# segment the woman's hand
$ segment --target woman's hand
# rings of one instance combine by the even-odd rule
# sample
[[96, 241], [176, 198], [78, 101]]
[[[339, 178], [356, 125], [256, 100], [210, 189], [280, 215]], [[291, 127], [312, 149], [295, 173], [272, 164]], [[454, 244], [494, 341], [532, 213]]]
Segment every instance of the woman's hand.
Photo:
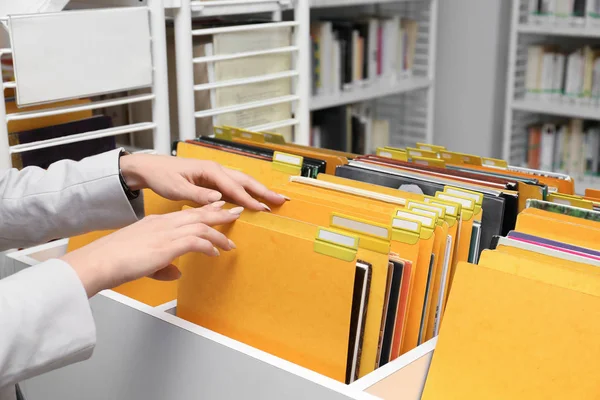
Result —
[[216, 162], [159, 155], [137, 154], [122, 156], [120, 163], [123, 176], [128, 186], [133, 190], [149, 188], [161, 196], [171, 200], [188, 200], [203, 205], [218, 201], [223, 197], [234, 203], [255, 211], [269, 210], [268, 206], [253, 197], [256, 197], [268, 203], [278, 205], [282, 204], [286, 199], [282, 196], [271, 191], [257, 181], [243, 173], [223, 167]]
[[147, 276], [160, 280], [174, 280], [179, 278], [180, 272], [171, 262], [187, 252], [201, 252], [211, 256], [219, 256], [217, 247], [225, 251], [235, 250], [235, 244], [224, 235], [211, 227], [235, 222], [244, 208], [239, 207], [229, 210], [222, 210], [223, 201], [199, 208], [185, 210], [163, 215], [152, 215], [81, 248], [69, 253], [62, 257], [77, 273], [89, 297], [105, 289], [109, 289], [130, 281]]

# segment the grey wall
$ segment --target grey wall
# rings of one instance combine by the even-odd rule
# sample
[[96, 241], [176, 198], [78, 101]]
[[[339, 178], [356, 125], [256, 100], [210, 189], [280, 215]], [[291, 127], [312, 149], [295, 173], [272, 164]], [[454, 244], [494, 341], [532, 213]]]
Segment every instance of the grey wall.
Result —
[[439, 0], [438, 23], [438, 36], [436, 60], [434, 133], [435, 143], [446, 146], [450, 150], [478, 154], [484, 156], [501, 157], [502, 132], [504, 115], [511, 0]]

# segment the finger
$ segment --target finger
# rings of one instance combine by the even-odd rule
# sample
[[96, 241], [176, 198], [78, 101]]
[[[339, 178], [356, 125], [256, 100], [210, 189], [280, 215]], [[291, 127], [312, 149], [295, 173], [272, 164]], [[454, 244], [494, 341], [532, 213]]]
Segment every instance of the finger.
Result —
[[269, 208], [251, 196], [240, 183], [233, 179], [228, 173], [228, 171], [217, 164], [211, 168], [207, 168], [204, 172], [204, 178], [217, 187], [217, 188], [222, 194], [233, 202], [249, 209], [257, 211], [263, 211]]
[[148, 276], [150, 278], [161, 281], [171, 281], [179, 279], [181, 276], [181, 272], [177, 267], [171, 264], [164, 268], [163, 268]]
[[194, 236], [210, 241], [215, 246], [227, 251], [232, 250], [236, 248], [235, 244], [222, 233], [213, 228], [202, 223], [186, 225], [176, 229], [173, 235], [173, 241], [183, 237]]
[[241, 172], [225, 168], [224, 169], [227, 174], [234, 180], [244, 187], [246, 191], [253, 195], [262, 199], [271, 204], [280, 205], [286, 201], [285, 197], [270, 190], [265, 186], [253, 178]]
[[178, 227], [200, 223], [211, 226], [225, 225], [233, 222], [238, 219], [244, 208], [238, 207], [227, 210], [223, 209], [211, 208], [207, 205], [206, 208], [187, 209], [174, 216], [170, 226], [174, 227]]
[[216, 249], [210, 241], [194, 236], [186, 236], [170, 242], [167, 247], [170, 259], [174, 259], [190, 252], [203, 253], [208, 256], [215, 257], [220, 255], [219, 251]]
[[175, 184], [174, 183], [176, 196], [180, 200], [187, 200], [192, 201], [201, 205], [207, 205], [219, 201], [224, 196], [218, 191], [198, 186], [182, 178]]

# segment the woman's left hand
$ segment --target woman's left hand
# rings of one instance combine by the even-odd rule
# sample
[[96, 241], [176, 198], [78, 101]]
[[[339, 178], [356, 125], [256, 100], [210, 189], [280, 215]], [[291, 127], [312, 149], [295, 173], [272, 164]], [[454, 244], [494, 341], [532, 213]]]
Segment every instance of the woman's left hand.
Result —
[[182, 158], [162, 155], [138, 154], [121, 156], [120, 165], [123, 176], [128, 186], [133, 190], [149, 188], [161, 196], [174, 201], [187, 200], [203, 205], [215, 202], [224, 199], [249, 209], [257, 211], [269, 210], [268, 206], [257, 199], [278, 206], [286, 201], [284, 197], [269, 190], [259, 182], [245, 174], [222, 166], [212, 161]]

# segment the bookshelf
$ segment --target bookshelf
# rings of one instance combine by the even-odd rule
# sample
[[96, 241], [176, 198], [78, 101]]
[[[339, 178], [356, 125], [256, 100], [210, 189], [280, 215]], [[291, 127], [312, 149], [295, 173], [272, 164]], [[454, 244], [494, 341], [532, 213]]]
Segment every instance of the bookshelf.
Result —
[[[585, 55], [585, 46], [595, 50], [600, 42], [600, 23], [593, 7], [597, 6], [595, 2], [587, 1], [585, 11], [564, 18], [557, 14], [539, 15], [533, 7], [539, 3], [528, 0], [514, 0], [512, 4], [509, 46], [507, 84], [504, 123], [502, 156], [513, 164], [527, 166], [528, 144], [530, 140], [528, 128], [534, 124], [559, 123], [575, 119], [585, 120], [584, 138], [590, 125], [596, 125], [600, 118], [600, 103], [596, 98], [591, 88], [592, 95], [585, 94], [583, 81], [573, 84], [573, 74], [569, 74], [569, 56], [578, 51]], [[587, 171], [578, 170], [575, 172], [567, 171], [576, 181], [576, 190], [579, 194], [587, 187], [600, 187], [600, 178]], [[550, 68], [540, 60], [537, 75], [535, 66], [528, 69], [529, 60], [535, 60], [535, 48], [544, 49], [538, 59], [542, 60], [548, 53], [564, 54], [565, 62], [555, 60]], [[543, 73], [554, 68], [555, 74], [552, 79], [544, 77]], [[532, 89], [532, 82], [538, 79], [537, 91]], [[564, 68], [562, 76], [556, 69], [557, 64]], [[557, 7], [562, 0], [554, 0], [549, 3]], [[559, 151], [554, 147], [554, 166]], [[548, 81], [550, 85], [552, 94], [548, 94]], [[585, 65], [580, 69], [585, 71]]]
[[[380, 18], [399, 16], [416, 22], [418, 26], [413, 67], [409, 74], [400, 74], [393, 79], [386, 78], [367, 79], [340, 89], [325, 88], [325, 92], [313, 89], [313, 65], [310, 72], [312, 94], [309, 107], [311, 112], [326, 110], [335, 107], [355, 105], [368, 102], [373, 119], [389, 121], [389, 132], [388, 141], [390, 145], [403, 147], [413, 145], [417, 142], [433, 142], [433, 104], [435, 84], [435, 66], [437, 11], [437, 0], [310, 0], [310, 14], [311, 24], [323, 21], [343, 19], [349, 21], [354, 21], [362, 15], [374, 15]], [[375, 135], [367, 130], [367, 136]], [[373, 143], [367, 138], [367, 143]]]

